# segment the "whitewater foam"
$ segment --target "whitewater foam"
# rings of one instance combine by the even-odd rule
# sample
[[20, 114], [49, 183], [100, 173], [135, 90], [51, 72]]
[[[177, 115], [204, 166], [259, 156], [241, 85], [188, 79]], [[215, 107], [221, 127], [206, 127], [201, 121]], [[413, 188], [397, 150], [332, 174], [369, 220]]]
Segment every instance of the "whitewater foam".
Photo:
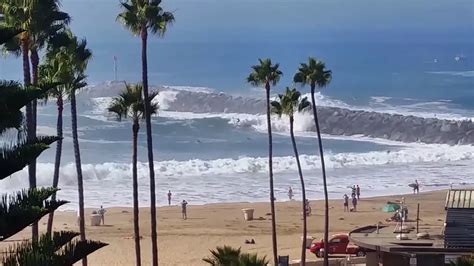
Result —
[[[389, 194], [410, 192], [407, 184], [417, 179], [425, 185], [424, 190], [447, 188], [448, 182], [460, 185], [472, 185], [472, 166], [474, 151], [473, 146], [461, 146], [454, 148], [448, 148], [444, 145], [419, 145], [422, 147], [410, 148], [388, 152], [346, 153], [335, 154], [327, 153], [326, 157], [330, 194], [331, 198], [340, 198], [341, 193], [347, 193], [347, 185], [357, 183], [363, 187], [364, 196], [371, 196]], [[172, 160], [155, 162], [155, 169], [158, 185], [158, 195], [163, 195], [161, 203], [159, 198], [159, 205], [165, 205], [165, 192], [170, 188], [177, 197], [189, 199], [194, 204], [240, 201], [262, 201], [267, 199], [267, 168], [268, 160], [264, 157], [243, 157], [236, 159], [198, 160], [178, 161]], [[87, 207], [110, 206], [131, 206], [131, 165], [126, 163], [116, 163], [111, 162], [99, 164], [82, 164]], [[291, 184], [297, 193], [299, 187], [294, 156], [274, 157], [274, 167], [276, 192], [279, 199], [285, 198], [286, 188]], [[318, 157], [311, 155], [300, 155], [301, 163], [307, 182], [308, 196], [313, 199], [322, 197]], [[77, 200], [75, 167], [72, 162], [61, 167], [60, 184], [62, 190], [59, 194], [60, 198], [73, 202], [65, 208], [73, 208]], [[0, 187], [6, 192], [28, 187], [27, 168], [0, 183]], [[148, 167], [146, 163], [138, 162], [140, 200], [145, 204], [148, 199]], [[50, 163], [38, 163], [37, 168], [38, 186], [50, 186], [54, 165]]]

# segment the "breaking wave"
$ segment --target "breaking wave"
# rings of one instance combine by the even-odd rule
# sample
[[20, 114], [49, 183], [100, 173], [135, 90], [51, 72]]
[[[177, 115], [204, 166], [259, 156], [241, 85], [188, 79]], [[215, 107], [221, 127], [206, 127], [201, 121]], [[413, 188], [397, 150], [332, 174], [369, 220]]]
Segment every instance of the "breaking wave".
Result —
[[[379, 108], [351, 106], [341, 101], [317, 94], [322, 133], [339, 136], [352, 136], [357, 135], [403, 142], [414, 142], [448, 144], [452, 145], [461, 144], [474, 144], [474, 124], [470, 116], [464, 116], [447, 112], [435, 113], [425, 110], [426, 106], [443, 106], [447, 103], [443, 101], [424, 103], [416, 103], [411, 105], [411, 109], [400, 111], [393, 108]], [[214, 117], [219, 117], [229, 120], [232, 125], [244, 127], [252, 127], [258, 130], [267, 126], [261, 116], [266, 108], [263, 98], [238, 96], [215, 91], [207, 88], [179, 87], [161, 87], [153, 89], [159, 89], [160, 95], [155, 99], [160, 105], [162, 111], [159, 115], [176, 119], [194, 119]], [[107, 83], [88, 90], [80, 95], [86, 106], [90, 106], [89, 114], [96, 119], [107, 120], [106, 107], [110, 102], [112, 95], [116, 95], [124, 86], [120, 83]], [[301, 114], [295, 126], [297, 131], [314, 131], [315, 129], [310, 115]], [[273, 121], [275, 129], [282, 132], [288, 132], [287, 123], [274, 117]], [[373, 98], [376, 104], [383, 104], [391, 98]]]
[[[329, 153], [325, 156], [327, 167], [332, 169], [350, 166], [366, 166], [389, 165], [412, 163], [447, 162], [470, 160], [474, 158], [474, 147], [469, 145], [458, 146], [449, 148], [445, 145], [433, 145], [417, 144], [403, 149], [392, 151], [375, 151], [363, 153], [343, 153], [333, 154]], [[242, 157], [236, 159], [228, 158], [209, 160], [196, 159], [184, 161], [171, 160], [155, 162], [155, 170], [158, 176], [172, 177], [240, 174], [267, 173], [268, 159], [264, 157]], [[129, 180], [131, 172], [131, 165], [126, 163], [118, 163], [108, 162], [100, 164], [83, 164], [82, 168], [85, 180], [109, 180], [114, 181]], [[297, 170], [293, 156], [273, 157], [274, 173], [283, 173]], [[38, 184], [46, 186], [50, 184], [53, 173], [54, 163], [38, 163]], [[61, 182], [66, 185], [73, 185], [77, 181], [73, 162], [62, 166], [61, 173]], [[310, 171], [320, 168], [319, 157], [315, 155], [300, 155], [301, 164], [304, 171]], [[139, 162], [138, 167], [140, 178], [147, 178], [148, 168], [147, 164]], [[21, 180], [20, 176], [27, 176], [27, 169], [15, 174], [12, 180]], [[25, 185], [29, 181], [24, 178]]]

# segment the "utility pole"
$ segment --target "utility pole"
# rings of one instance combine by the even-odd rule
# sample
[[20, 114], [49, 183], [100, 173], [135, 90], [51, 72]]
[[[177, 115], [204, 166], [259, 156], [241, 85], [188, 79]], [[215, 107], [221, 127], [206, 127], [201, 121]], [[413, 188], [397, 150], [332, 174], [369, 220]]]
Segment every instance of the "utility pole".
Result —
[[114, 59], [114, 81], [117, 81], [117, 58], [114, 54], [113, 61]]

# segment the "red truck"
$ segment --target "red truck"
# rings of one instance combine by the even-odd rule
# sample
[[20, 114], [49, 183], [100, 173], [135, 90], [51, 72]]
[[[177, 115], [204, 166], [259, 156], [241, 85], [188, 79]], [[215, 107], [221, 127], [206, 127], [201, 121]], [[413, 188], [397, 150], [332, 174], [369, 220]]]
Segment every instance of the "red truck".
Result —
[[[347, 234], [336, 234], [331, 237], [327, 249], [328, 254], [349, 254], [359, 256], [357, 257], [365, 256], [366, 253], [364, 249], [355, 245], [349, 245], [349, 239]], [[310, 248], [310, 252], [314, 253], [318, 258], [323, 256], [325, 249], [324, 241], [322, 240], [317, 242], [313, 242]]]

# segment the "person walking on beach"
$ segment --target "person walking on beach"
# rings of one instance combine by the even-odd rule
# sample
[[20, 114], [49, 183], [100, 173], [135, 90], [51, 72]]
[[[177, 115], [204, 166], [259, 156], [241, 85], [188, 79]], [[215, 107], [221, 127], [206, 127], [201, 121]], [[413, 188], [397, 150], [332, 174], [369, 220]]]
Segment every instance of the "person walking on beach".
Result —
[[357, 200], [360, 200], [360, 188], [358, 184], [356, 187], [356, 190]]
[[293, 191], [291, 187], [291, 185], [288, 190], [288, 195], [290, 202], [293, 198], [294, 194], [293, 195]]
[[106, 224], [105, 223], [105, 215], [106, 211], [101, 204], [99, 211], [98, 209], [98, 213], [101, 217], [102, 225]]
[[356, 196], [356, 187], [354, 184], [351, 189], [352, 189], [351, 198], [352, 196], [352, 198]]
[[344, 212], [347, 212], [345, 211], [349, 212], [348, 202], [348, 198], [349, 198], [347, 194], [344, 194], [343, 199], [344, 197]]
[[185, 220], [187, 219], [187, 206], [188, 202], [187, 204], [186, 200], [183, 200], [181, 204], [182, 212], [182, 219]]
[[420, 186], [417, 180], [415, 180], [414, 192], [415, 194], [415, 190], [417, 195], [419, 192], [419, 186]]
[[306, 216], [310, 216], [312, 211], [310, 204], [310, 202], [307, 198], [306, 200], [306, 205], [305, 203], [306, 211]]
[[169, 190], [168, 194], [167, 192], [168, 203], [169, 207], [171, 204], [171, 200], [172, 194], [170, 190]]
[[353, 211], [356, 212], [357, 210], [357, 197], [356, 199], [355, 194], [352, 198]]

